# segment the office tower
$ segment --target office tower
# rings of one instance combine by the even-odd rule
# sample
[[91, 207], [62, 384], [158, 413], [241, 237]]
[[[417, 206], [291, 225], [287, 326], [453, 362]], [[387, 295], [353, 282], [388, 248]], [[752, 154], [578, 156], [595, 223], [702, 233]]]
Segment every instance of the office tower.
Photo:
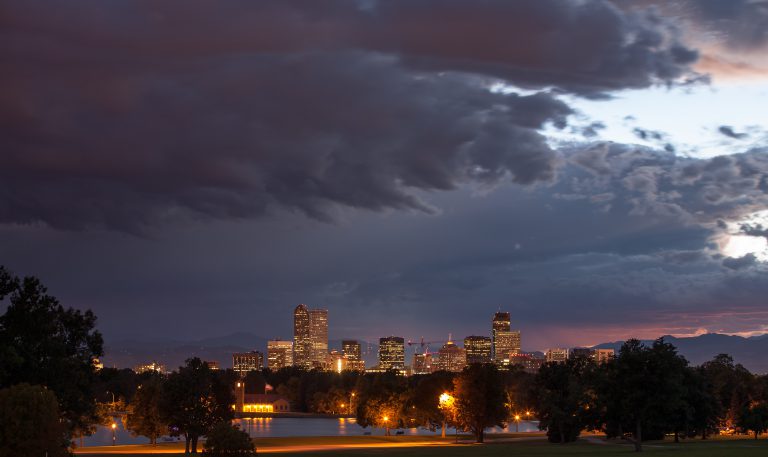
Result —
[[393, 336], [380, 338], [379, 343], [379, 352], [378, 356], [379, 360], [379, 368], [386, 370], [390, 369], [401, 370], [405, 368], [404, 362], [405, 358], [404, 338]]
[[293, 366], [293, 341], [275, 339], [267, 342], [267, 363], [269, 369], [275, 371], [285, 367]]
[[441, 370], [455, 372], [461, 372], [467, 363], [467, 358], [465, 350], [463, 348], [459, 347], [449, 340], [441, 348], [438, 352], [438, 369]]
[[548, 362], [565, 363], [568, 358], [568, 350], [563, 348], [554, 348], [546, 350], [546, 361]]
[[517, 330], [513, 331], [510, 331], [510, 342], [511, 354], [516, 354], [521, 352], [521, 332]]
[[594, 360], [599, 364], [605, 363], [609, 361], [615, 357], [615, 353], [614, 349], [595, 349]]
[[494, 314], [492, 322], [492, 356], [493, 360], [499, 362], [509, 357], [511, 349], [508, 344], [505, 346], [499, 347], [498, 339], [498, 332], [510, 332], [510, 314], [507, 312], [498, 312]]
[[233, 353], [233, 370], [243, 376], [245, 376], [248, 372], [253, 370], [260, 371], [263, 367], [264, 360], [262, 352], [256, 351], [250, 351], [252, 352], [240, 353]]
[[361, 356], [361, 345], [355, 340], [342, 340], [342, 351], [346, 361], [346, 368], [350, 370], [361, 371], [365, 370], [365, 364]]
[[418, 353], [413, 355], [412, 370], [412, 374], [430, 374], [433, 370], [433, 355], [430, 353]]
[[311, 339], [310, 316], [309, 309], [303, 304], [299, 304], [294, 311], [294, 333], [293, 356], [293, 363], [295, 366], [309, 369], [312, 368], [312, 350], [313, 348]]
[[310, 338], [312, 346], [311, 363], [313, 368], [327, 369], [329, 361], [328, 352], [328, 311], [325, 309], [309, 309], [310, 319]]
[[467, 336], [464, 340], [464, 348], [466, 351], [467, 364], [480, 363], [491, 363], [492, 359], [491, 357], [492, 353], [492, 338], [485, 336]]
[[205, 361], [205, 362], [211, 370], [219, 370], [220, 368], [218, 362], [219, 361], [212, 360], [208, 360], [210, 361]]
[[508, 331], [498, 330], [495, 332], [494, 347], [494, 353], [495, 357], [494, 362], [498, 364], [504, 364], [509, 362], [510, 355], [514, 353], [514, 347], [515, 337], [514, 332]]

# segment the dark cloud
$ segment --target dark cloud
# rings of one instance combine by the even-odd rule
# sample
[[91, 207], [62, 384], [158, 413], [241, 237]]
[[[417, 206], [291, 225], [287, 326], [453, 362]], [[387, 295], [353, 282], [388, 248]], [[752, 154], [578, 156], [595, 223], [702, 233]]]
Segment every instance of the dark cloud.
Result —
[[755, 255], [750, 253], [738, 258], [725, 258], [722, 262], [724, 267], [735, 270], [739, 270], [753, 266], [757, 264], [757, 259]]
[[697, 15], [697, 19], [704, 22], [707, 26], [722, 33], [724, 41], [733, 48], [757, 48], [768, 44], [768, 1], [762, 0], [698, 0], [688, 3], [690, 9]]
[[718, 132], [730, 138], [737, 139], [743, 139], [748, 137], [749, 135], [745, 133], [738, 133], [734, 131], [732, 127], [728, 126], [721, 126], [718, 128]]
[[[628, 13], [604, 2], [416, 0], [360, 3], [352, 0], [228, 2], [215, 6], [203, 1], [113, 3], [80, 0], [55, 4], [34, 1], [5, 3], [0, 25], [3, 29], [0, 122], [3, 156], [0, 223], [43, 223], [62, 228], [106, 227], [132, 231], [181, 217], [240, 219], [257, 217], [275, 208], [297, 210], [319, 219], [330, 219], [335, 207], [432, 210], [414, 191], [449, 190], [470, 182], [486, 186], [507, 178], [526, 185], [553, 179], [555, 156], [538, 130], [548, 123], [563, 129], [571, 110], [545, 89], [588, 95], [673, 81], [688, 74], [697, 54], [679, 43], [674, 26], [651, 10]], [[496, 79], [543, 90], [528, 96], [492, 93], [486, 89]]]

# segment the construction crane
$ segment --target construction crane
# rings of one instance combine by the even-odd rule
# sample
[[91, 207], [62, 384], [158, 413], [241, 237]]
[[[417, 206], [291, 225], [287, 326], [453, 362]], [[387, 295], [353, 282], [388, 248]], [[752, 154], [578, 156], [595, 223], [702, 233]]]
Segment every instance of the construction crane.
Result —
[[[412, 341], [414, 340], [410, 340], [406, 343], [410, 346], [416, 346], [418, 345], [421, 349], [422, 353], [426, 354], [429, 353], [429, 344], [443, 343], [440, 341], [425, 341], [423, 335], [418, 342]], [[416, 354], [416, 347], [414, 347], [414, 354]]]

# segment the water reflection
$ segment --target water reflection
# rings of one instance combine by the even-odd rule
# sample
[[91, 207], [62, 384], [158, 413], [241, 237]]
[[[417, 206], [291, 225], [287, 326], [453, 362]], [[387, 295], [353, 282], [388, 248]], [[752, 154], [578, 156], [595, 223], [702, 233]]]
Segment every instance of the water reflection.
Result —
[[[281, 418], [249, 418], [236, 420], [242, 429], [254, 438], [271, 437], [312, 436], [357, 436], [366, 434], [375, 435], [384, 435], [384, 428], [364, 428], [357, 425], [355, 418]], [[82, 440], [84, 446], [103, 446], [112, 444], [112, 430], [108, 427], [98, 427], [95, 434]], [[148, 444], [149, 440], [144, 437], [134, 437], [126, 430], [120, 418], [115, 418], [116, 427], [116, 444]], [[422, 428], [413, 427], [401, 429], [391, 429], [392, 435], [401, 430], [403, 435], [440, 435], [440, 430], [432, 431]], [[519, 426], [519, 432], [528, 432], [537, 431], [538, 422], [532, 421], [520, 421]], [[506, 433], [515, 431], [515, 423], [513, 422], [506, 428], [495, 427], [488, 429], [487, 433]], [[158, 442], [175, 441], [179, 438], [163, 437]], [[455, 434], [455, 429], [449, 428], [447, 434]], [[77, 440], [78, 446], [81, 440]]]

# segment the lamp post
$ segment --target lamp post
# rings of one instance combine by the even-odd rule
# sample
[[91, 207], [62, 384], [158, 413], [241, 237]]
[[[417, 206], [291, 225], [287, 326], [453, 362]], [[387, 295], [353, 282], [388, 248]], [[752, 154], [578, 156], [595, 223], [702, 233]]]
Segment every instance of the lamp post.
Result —
[[352, 413], [353, 404], [353, 400], [356, 396], [356, 394], [355, 392], [351, 392], [350, 394], [348, 410], [348, 414], [351, 415]]
[[514, 417], [516, 425], [516, 432], [519, 432], [519, 428], [520, 416], [519, 414], [516, 414]]
[[112, 445], [115, 446], [116, 444], [116, 427], [117, 427], [116, 423], [113, 422], [111, 425], [112, 433], [112, 441], [113, 441]]
[[452, 407], [455, 398], [450, 395], [446, 391], [439, 396], [439, 407], [443, 412], [443, 425], [441, 431], [441, 437], [444, 438], [446, 437], [447, 420], [447, 415]]
[[389, 425], [389, 417], [387, 416], [383, 416], [383, 419], [382, 417], [385, 427], [385, 436], [390, 436]]

